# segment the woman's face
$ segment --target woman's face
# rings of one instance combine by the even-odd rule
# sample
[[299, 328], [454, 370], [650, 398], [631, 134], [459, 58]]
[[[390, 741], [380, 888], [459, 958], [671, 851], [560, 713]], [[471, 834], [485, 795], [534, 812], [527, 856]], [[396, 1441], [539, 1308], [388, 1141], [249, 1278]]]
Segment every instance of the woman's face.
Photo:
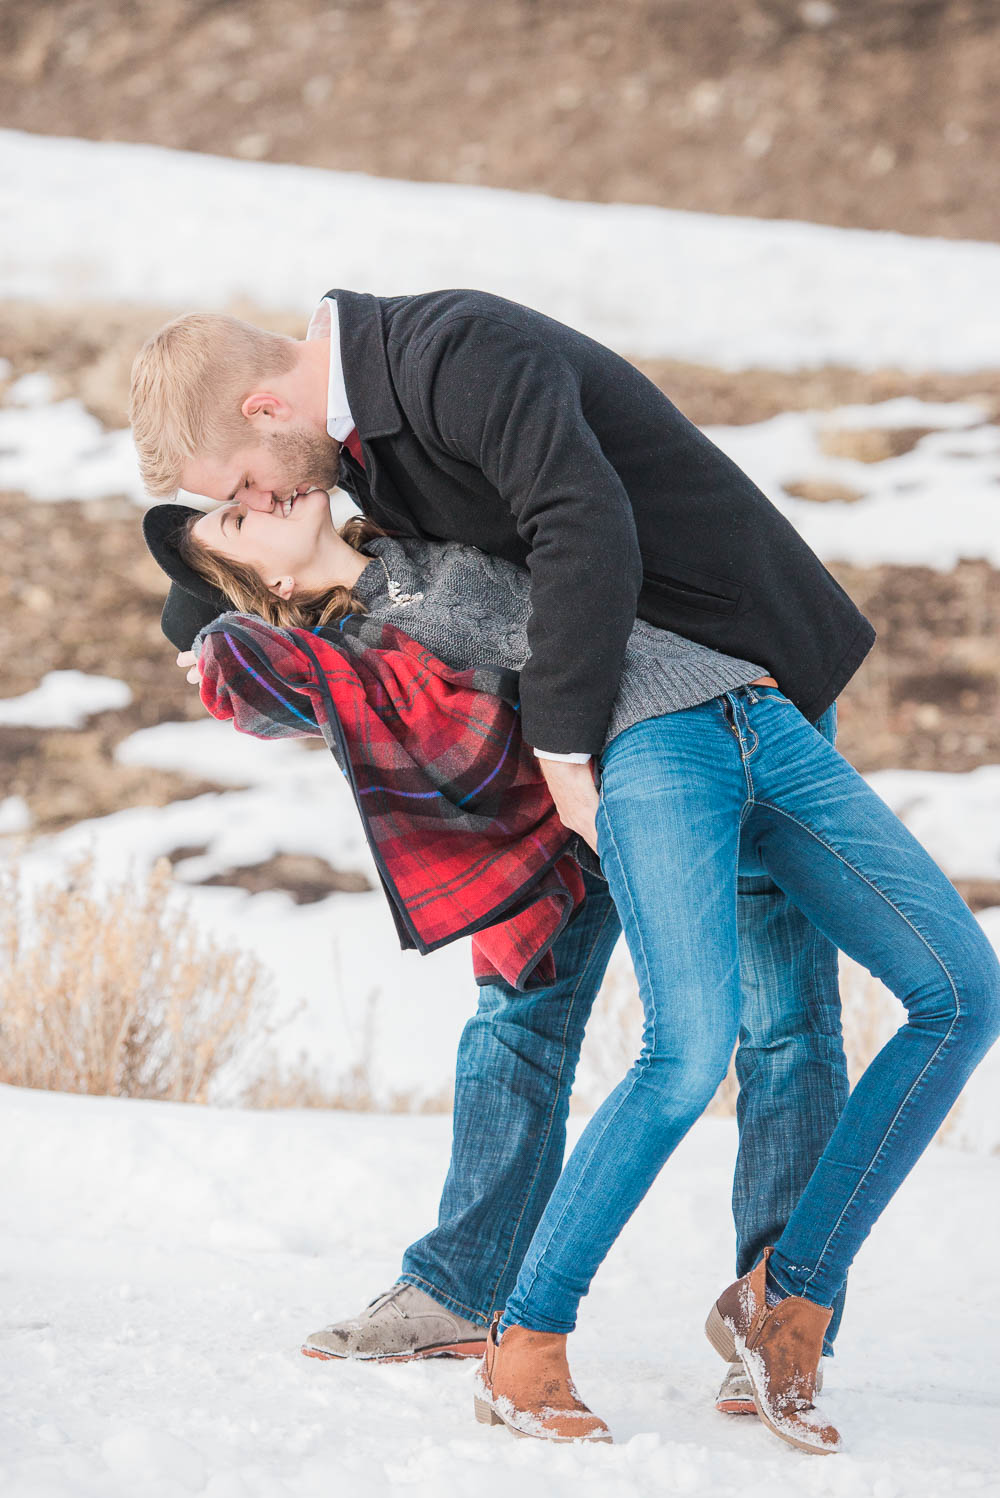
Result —
[[251, 509], [238, 499], [206, 514], [193, 525], [192, 533], [215, 553], [251, 566], [271, 589], [275, 589], [291, 578], [296, 590], [323, 585], [329, 580], [329, 569], [341, 547], [346, 547], [333, 526], [328, 493], [321, 489], [314, 489], [283, 503], [275, 503], [270, 511]]

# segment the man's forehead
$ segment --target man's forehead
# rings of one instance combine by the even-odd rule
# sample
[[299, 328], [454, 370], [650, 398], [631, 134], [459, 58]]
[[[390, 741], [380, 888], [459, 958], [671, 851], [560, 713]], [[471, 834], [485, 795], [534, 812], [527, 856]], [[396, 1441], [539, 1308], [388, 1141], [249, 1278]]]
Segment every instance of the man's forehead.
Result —
[[217, 500], [227, 500], [241, 481], [242, 467], [238, 456], [225, 460], [214, 459], [207, 457], [192, 457], [182, 471], [182, 487], [189, 492]]

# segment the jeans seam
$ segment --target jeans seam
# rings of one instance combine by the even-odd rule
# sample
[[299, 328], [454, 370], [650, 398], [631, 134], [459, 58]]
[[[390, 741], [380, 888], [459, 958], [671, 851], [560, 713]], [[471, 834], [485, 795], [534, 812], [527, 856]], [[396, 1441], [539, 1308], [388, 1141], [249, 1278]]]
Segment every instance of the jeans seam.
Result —
[[802, 1286], [803, 1292], [810, 1287], [822, 1268], [824, 1259], [843, 1223], [869, 1178], [876, 1171], [879, 1160], [893, 1131], [907, 1106], [916, 1095], [930, 1070], [940, 1058], [949, 1043], [961, 1013], [961, 1004], [953, 978], [944, 961], [927, 939], [892, 899], [823, 838], [790, 813], [770, 802], [758, 802], [762, 806], [792, 822], [823, 847], [890, 906], [928, 951], [946, 978], [954, 999], [955, 1011], [947, 1033], [939, 1042], [900, 1103], [883, 1136], [826, 1239], [811, 1273]]
[[559, 1097], [566, 1054], [566, 1038], [580, 988], [590, 966], [601, 935], [609, 919], [613, 902], [607, 909], [592, 943], [589, 955], [580, 972], [567, 1009], [561, 1040], [561, 1052], [556, 1084], [543, 1136], [540, 1142], [533, 1171], [522, 1201], [522, 1205], [514, 1226], [507, 1256], [499, 1271], [489, 1297], [491, 1313], [499, 1285], [509, 1265], [518, 1231], [537, 1179], [543, 1155], [550, 1136], [557, 1102]]
[[[635, 907], [611, 824], [605, 800], [604, 809], [609, 838], [622, 873], [622, 877], [629, 900], [631, 914], [635, 921]], [[640, 1080], [636, 1074], [626, 1095], [620, 1098], [611, 1118], [606, 1120], [599, 1137], [594, 1142], [588, 1155], [586, 1166], [593, 1159], [597, 1146], [603, 1141], [608, 1127]], [[549, 1245], [560, 1228], [567, 1214], [575, 1202], [579, 1193], [581, 1182], [579, 1178], [571, 1195], [565, 1204], [549, 1235]], [[548, 1246], [537, 1261], [529, 1282], [520, 1298], [525, 1303], [535, 1286]], [[636, 927], [639, 933], [641, 958], [648, 984], [649, 980], [649, 966], [641, 936], [641, 928], [637, 920]], [[654, 1046], [655, 1042], [655, 1023], [654, 1019]]]

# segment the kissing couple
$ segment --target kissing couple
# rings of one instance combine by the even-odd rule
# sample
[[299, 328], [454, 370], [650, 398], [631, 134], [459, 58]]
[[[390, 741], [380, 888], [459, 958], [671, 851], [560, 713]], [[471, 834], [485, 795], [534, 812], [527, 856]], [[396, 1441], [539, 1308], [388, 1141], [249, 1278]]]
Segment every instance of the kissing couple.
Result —
[[[163, 327], [135, 359], [130, 415], [145, 484], [159, 501], [144, 517], [146, 542], [171, 580], [162, 625], [209, 710], [262, 737], [321, 732], [349, 781], [403, 942], [423, 949], [472, 933], [478, 1003], [458, 1046], [452, 1152], [436, 1227], [404, 1252], [398, 1280], [356, 1316], [309, 1335], [303, 1350], [318, 1358], [476, 1357], [474, 1416], [525, 1436], [562, 1441], [611, 1441], [609, 1426], [578, 1397], [566, 1353], [580, 1303], [612, 1245], [736, 1058], [740, 1139], [735, 1178], [736, 1279], [707, 1310], [707, 1337], [728, 1365], [717, 1408], [757, 1414], [770, 1434], [809, 1453], [835, 1453], [840, 1435], [815, 1404], [822, 1356], [832, 1354], [852, 1261], [1000, 1030], [1000, 965], [979, 924], [938, 866], [834, 746], [836, 699], [874, 644], [871, 626], [776, 507], [649, 380], [607, 348], [548, 317], [492, 295], [465, 289], [383, 299], [336, 289], [322, 299], [304, 340], [290, 340], [222, 315], [190, 314]], [[564, 1160], [569, 1095], [586, 1022], [618, 936], [624, 931], [645, 1015], [640, 1052]], [[866, 967], [902, 1001], [906, 1018], [848, 1096], [837, 979], [838, 948]], [[339, 484], [361, 513], [337, 528], [327, 494]], [[174, 502], [180, 488], [217, 503], [207, 511]], [[669, 1275], [640, 1293], [672, 1300]], [[920, 1355], [920, 1306], [913, 1306], [913, 1352]]]

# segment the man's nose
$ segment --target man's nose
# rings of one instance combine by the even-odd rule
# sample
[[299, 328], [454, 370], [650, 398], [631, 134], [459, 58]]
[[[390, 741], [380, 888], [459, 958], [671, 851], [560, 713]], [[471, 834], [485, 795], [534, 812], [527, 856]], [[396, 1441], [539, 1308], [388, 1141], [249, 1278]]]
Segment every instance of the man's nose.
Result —
[[276, 496], [273, 491], [267, 491], [251, 488], [244, 491], [242, 497], [249, 509], [265, 512], [271, 512], [274, 508], [276, 501]]

